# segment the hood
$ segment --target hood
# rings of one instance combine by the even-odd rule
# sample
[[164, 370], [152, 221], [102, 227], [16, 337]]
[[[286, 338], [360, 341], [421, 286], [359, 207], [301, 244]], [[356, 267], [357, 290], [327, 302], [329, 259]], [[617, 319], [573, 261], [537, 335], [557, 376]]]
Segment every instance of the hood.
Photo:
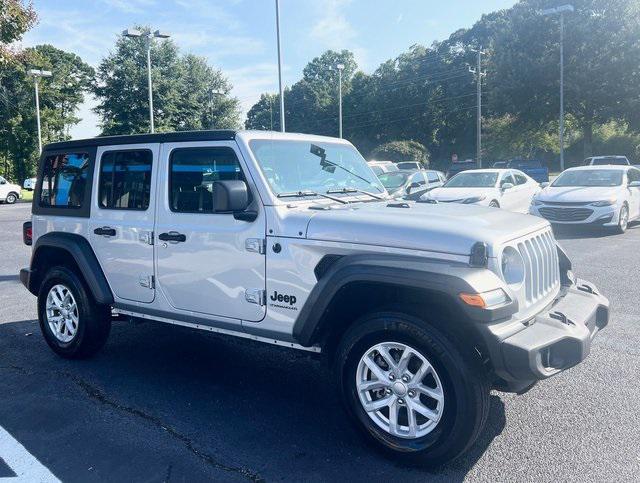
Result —
[[619, 194], [620, 187], [556, 187], [550, 186], [541, 191], [537, 197], [538, 200], [543, 202], [547, 201], [554, 202], [592, 202], [600, 200], [606, 200], [610, 198], [615, 197]]
[[[323, 211], [307, 210], [310, 214], [306, 235], [308, 239], [338, 242], [364, 244], [398, 248], [438, 252], [461, 255], [469, 255], [472, 246], [477, 242], [484, 242], [490, 247], [528, 234], [548, 226], [548, 222], [541, 218], [496, 209], [470, 205], [448, 204], [376, 202], [355, 204], [350, 207], [341, 207]], [[394, 207], [403, 205], [408, 207]]]
[[441, 201], [447, 201], [462, 200], [468, 198], [485, 195], [494, 188], [489, 187], [475, 188], [464, 187], [456, 188], [444, 188], [435, 188], [429, 192], [429, 198]]

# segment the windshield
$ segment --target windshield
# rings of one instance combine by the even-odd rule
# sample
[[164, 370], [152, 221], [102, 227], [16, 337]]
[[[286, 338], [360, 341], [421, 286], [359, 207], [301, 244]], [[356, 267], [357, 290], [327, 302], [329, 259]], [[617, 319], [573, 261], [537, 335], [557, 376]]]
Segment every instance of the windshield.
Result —
[[379, 179], [383, 186], [388, 190], [393, 190], [397, 189], [401, 187], [405, 184], [407, 180], [413, 173], [407, 172], [389, 172], [391, 173], [386, 173], [379, 176]]
[[624, 158], [619, 158], [612, 157], [608, 158], [594, 158], [591, 164], [594, 165], [629, 165], [628, 161]]
[[354, 147], [345, 144], [287, 140], [251, 140], [250, 146], [269, 184], [276, 195], [300, 192], [313, 192], [324, 193], [337, 190], [353, 190], [372, 191], [376, 193], [384, 193], [384, 189], [364, 159]]
[[498, 177], [498, 173], [492, 172], [464, 172], [456, 175], [447, 182], [443, 187], [447, 188], [468, 187], [495, 187]]
[[551, 185], [555, 187], [605, 187], [618, 186], [622, 184], [623, 176], [623, 171], [619, 170], [607, 170], [599, 169], [597, 170], [585, 170], [567, 171], [560, 175]]

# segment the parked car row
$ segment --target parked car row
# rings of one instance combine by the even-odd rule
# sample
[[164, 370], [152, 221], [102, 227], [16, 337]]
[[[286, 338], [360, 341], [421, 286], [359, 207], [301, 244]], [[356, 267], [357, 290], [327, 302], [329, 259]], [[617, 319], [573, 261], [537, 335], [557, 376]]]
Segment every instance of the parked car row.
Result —
[[[401, 169], [395, 164], [377, 175], [392, 197], [431, 203], [455, 203], [486, 206], [539, 216], [556, 225], [587, 225], [611, 228], [618, 233], [625, 233], [629, 223], [640, 219], [640, 168], [631, 165], [625, 156], [598, 156], [585, 159], [585, 166], [567, 169], [551, 183], [548, 182], [549, 170], [538, 161], [526, 160], [498, 161], [489, 169], [476, 169], [475, 162], [464, 161], [453, 163], [448, 179], [443, 173], [435, 170]], [[472, 162], [472, 168], [450, 175], [461, 167], [468, 167]]]

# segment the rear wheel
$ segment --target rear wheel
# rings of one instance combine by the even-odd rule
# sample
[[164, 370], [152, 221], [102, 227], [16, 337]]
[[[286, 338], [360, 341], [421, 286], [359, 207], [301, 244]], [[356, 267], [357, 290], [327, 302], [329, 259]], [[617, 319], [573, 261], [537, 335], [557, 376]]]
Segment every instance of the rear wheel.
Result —
[[90, 295], [83, 282], [73, 271], [65, 267], [54, 267], [48, 271], [41, 286], [38, 298], [38, 311], [40, 327], [44, 337], [50, 347], [59, 355], [66, 358], [83, 358], [90, 357], [103, 347], [109, 335], [111, 324], [109, 307], [97, 304]]
[[13, 204], [17, 201], [18, 197], [19, 196], [15, 193], [12, 192], [7, 195], [6, 200], [5, 200], [7, 204]]
[[458, 457], [472, 445], [484, 426], [489, 408], [489, 386], [481, 367], [473, 354], [464, 354], [447, 336], [431, 325], [415, 317], [393, 312], [380, 312], [364, 317], [347, 331], [337, 352], [335, 363], [337, 382], [347, 411], [360, 430], [379, 448], [395, 457], [429, 466], [439, 465]]
[[489, 203], [489, 207], [498, 208], [500, 208], [498, 201], [494, 200], [493, 200]]

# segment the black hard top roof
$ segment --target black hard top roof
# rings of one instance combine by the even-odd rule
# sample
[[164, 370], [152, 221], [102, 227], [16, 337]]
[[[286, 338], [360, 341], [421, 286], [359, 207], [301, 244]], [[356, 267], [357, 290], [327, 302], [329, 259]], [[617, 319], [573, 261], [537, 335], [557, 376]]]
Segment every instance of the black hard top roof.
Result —
[[93, 138], [58, 142], [49, 144], [44, 147], [43, 151], [60, 150], [74, 148], [100, 146], [108, 146], [130, 144], [157, 143], [199, 141], [210, 141], [235, 140], [236, 131], [232, 130], [203, 130], [201, 131], [190, 131], [144, 134], [112, 136], [97, 137]]

